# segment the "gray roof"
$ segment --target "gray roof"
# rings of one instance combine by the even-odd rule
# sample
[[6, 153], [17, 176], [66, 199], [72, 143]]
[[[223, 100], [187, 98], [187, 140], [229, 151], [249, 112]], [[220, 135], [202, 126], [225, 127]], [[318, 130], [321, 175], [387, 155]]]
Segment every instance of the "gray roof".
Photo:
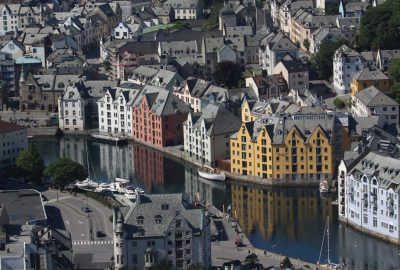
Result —
[[362, 174], [366, 174], [371, 176], [374, 175], [377, 177], [380, 188], [387, 189], [392, 188], [396, 192], [400, 192], [400, 159], [384, 156], [377, 152], [370, 152], [362, 159], [357, 163], [349, 173], [353, 173], [358, 172]]
[[38, 191], [34, 190], [26, 189], [21, 190], [9, 191], [2, 191], [0, 194], [0, 205], [5, 205], [9, 218], [10, 224], [17, 225], [22, 225], [36, 221], [47, 221], [47, 217], [42, 203], [41, 195]]
[[365, 68], [354, 75], [354, 79], [357, 80], [361, 81], [364, 80], [389, 80], [389, 78], [380, 70], [376, 68], [372, 67], [367, 67]]
[[220, 104], [211, 103], [204, 107], [201, 111], [201, 116], [194, 121], [193, 126], [194, 129], [200, 129], [202, 120], [204, 121], [207, 129], [206, 134], [209, 136], [215, 136], [237, 132], [241, 125], [241, 120], [236, 116], [225, 108], [224, 105]]
[[375, 86], [371, 86], [361, 91], [356, 94], [356, 98], [360, 101], [367, 106], [399, 106], [399, 104], [394, 100], [382, 92], [378, 90]]
[[[204, 213], [202, 209], [191, 209], [189, 205], [184, 202], [182, 194], [156, 194], [152, 195], [140, 195], [140, 203], [136, 203], [129, 208], [120, 209], [124, 216], [125, 226], [128, 232], [134, 236], [140, 236], [138, 233], [141, 229], [143, 233], [143, 237], [161, 237], [165, 236], [171, 224], [177, 216], [182, 216], [187, 221], [193, 232], [197, 232], [202, 230], [202, 228]], [[155, 219], [156, 215], [157, 216], [161, 217], [161, 222], [156, 224]], [[138, 224], [138, 217], [142, 218], [143, 222], [142, 224]], [[163, 207], [163, 205], [168, 205], [168, 207]]]
[[283, 59], [280, 63], [285, 67], [289, 74], [291, 73], [304, 72], [308, 71], [309, 69], [307, 64], [297, 60], [287, 60]]
[[297, 46], [283, 33], [279, 31], [276, 35], [272, 33], [265, 38], [270, 49], [271, 50], [280, 51], [280, 50], [284, 51], [289, 50], [298, 50]]

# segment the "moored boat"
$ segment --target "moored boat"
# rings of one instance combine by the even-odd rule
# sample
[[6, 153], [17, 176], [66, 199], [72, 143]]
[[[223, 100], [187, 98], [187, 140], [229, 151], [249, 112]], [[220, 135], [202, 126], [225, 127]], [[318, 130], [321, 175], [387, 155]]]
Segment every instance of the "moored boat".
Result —
[[329, 182], [326, 180], [321, 180], [319, 185], [319, 189], [321, 194], [328, 193], [330, 190]]
[[225, 174], [221, 172], [217, 172], [214, 170], [211, 171], [201, 170], [199, 168], [198, 173], [201, 177], [202, 177], [206, 179], [218, 181], [224, 181], [225, 179]]

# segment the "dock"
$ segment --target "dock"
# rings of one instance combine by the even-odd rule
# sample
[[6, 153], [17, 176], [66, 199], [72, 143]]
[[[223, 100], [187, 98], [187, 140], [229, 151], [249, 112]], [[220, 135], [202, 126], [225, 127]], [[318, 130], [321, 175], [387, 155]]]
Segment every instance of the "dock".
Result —
[[[236, 220], [227, 214], [222, 212], [215, 207], [207, 204], [206, 209], [209, 211], [218, 233], [218, 239], [211, 243], [212, 257], [212, 265], [222, 269], [223, 264], [230, 261], [239, 260], [243, 263], [248, 255], [253, 253], [257, 255], [259, 261], [265, 269], [271, 266], [279, 267], [281, 262], [286, 256], [257, 248], [252, 245]], [[289, 258], [295, 269], [318, 269], [316, 264], [303, 261], [299, 259], [289, 257]], [[236, 239], [241, 239], [242, 243], [241, 247], [237, 247], [235, 243]]]

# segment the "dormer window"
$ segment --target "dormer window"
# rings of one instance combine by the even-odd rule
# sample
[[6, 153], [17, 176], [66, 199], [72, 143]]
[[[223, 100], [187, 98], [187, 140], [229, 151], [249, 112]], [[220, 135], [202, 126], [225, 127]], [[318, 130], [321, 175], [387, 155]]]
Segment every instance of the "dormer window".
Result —
[[142, 228], [140, 228], [137, 233], [139, 236], [144, 236], [145, 234], [145, 230]]
[[143, 224], [144, 222], [144, 217], [142, 216], [138, 216], [137, 219], [137, 223], [139, 224]]
[[59, 84], [58, 82], [58, 88], [64, 88], [65, 87], [64, 83], [60, 82]]
[[168, 210], [169, 208], [169, 204], [162, 204], [162, 210]]
[[162, 216], [160, 215], [156, 215], [155, 218], [155, 223], [157, 224], [161, 224], [162, 222]]
[[48, 83], [44, 83], [43, 86], [43, 88], [50, 88], [50, 84]]

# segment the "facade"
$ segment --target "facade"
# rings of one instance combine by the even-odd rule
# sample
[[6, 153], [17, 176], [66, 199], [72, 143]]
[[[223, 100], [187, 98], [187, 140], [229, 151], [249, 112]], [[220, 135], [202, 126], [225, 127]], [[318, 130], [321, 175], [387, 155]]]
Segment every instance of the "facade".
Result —
[[104, 96], [97, 101], [98, 106], [99, 128], [99, 133], [109, 133], [114, 135], [131, 136], [132, 132], [132, 110], [131, 103], [136, 97], [139, 93], [139, 89], [126, 89], [117, 87], [113, 89], [109, 88]]
[[351, 95], [354, 96], [359, 92], [371, 86], [374, 86], [384, 93], [390, 93], [391, 89], [390, 88], [390, 80], [382, 71], [377, 68], [369, 66], [361, 70], [355, 74], [352, 80], [351, 87], [352, 92]]
[[15, 164], [17, 158], [20, 152], [28, 147], [27, 130], [26, 128], [12, 123], [5, 122], [0, 120], [0, 136], [1, 140], [0, 147], [0, 169], [11, 165]]
[[166, 260], [172, 264], [173, 269], [188, 269], [193, 264], [200, 263], [206, 269], [211, 269], [211, 249], [210, 222], [202, 209], [191, 209], [188, 203], [183, 200], [182, 194], [138, 195], [137, 200], [135, 205], [130, 208], [125, 208], [115, 209], [113, 213], [114, 243], [114, 263], [115, 269], [121, 270], [126, 269], [152, 269], [156, 264], [162, 260]]
[[337, 93], [341, 94], [350, 93], [352, 80], [355, 74], [364, 68], [365, 64], [365, 60], [359, 53], [343, 44], [336, 52], [333, 57], [333, 84], [335, 89]]
[[223, 104], [210, 104], [201, 110], [201, 114], [197, 114], [189, 113], [187, 121], [183, 124], [184, 142], [184, 151], [188, 156], [197, 161], [210, 166], [214, 166], [218, 160], [222, 160], [229, 159], [230, 155], [229, 150], [229, 142], [230, 136], [240, 128], [241, 124], [241, 120], [226, 109]]
[[188, 113], [191, 111], [190, 107], [182, 101], [171, 92], [162, 88], [151, 86], [145, 86], [138, 95], [132, 104], [132, 135], [134, 139], [160, 147], [183, 144], [183, 131], [182, 124], [186, 121]]
[[275, 116], [269, 116], [265, 114], [259, 117], [255, 121], [242, 123], [240, 130], [231, 137], [230, 145], [231, 157], [231, 172], [236, 174], [249, 175], [264, 179], [269, 179], [272, 181], [299, 181], [320, 180], [325, 179], [329, 180], [333, 179], [334, 169], [335, 151], [334, 147], [336, 134], [334, 133], [335, 123], [334, 115], [323, 113], [296, 113], [294, 114], [282, 114]]
[[286, 35], [281, 32], [276, 33], [278, 34], [271, 33], [263, 39], [262, 39], [260, 43], [259, 56], [259, 64], [262, 69], [267, 70], [269, 76], [273, 74], [273, 70], [276, 64], [283, 59], [286, 55], [290, 55], [294, 59], [298, 59], [299, 50], [296, 46]]
[[290, 90], [295, 89], [295, 90], [307, 88], [309, 87], [309, 69], [307, 64], [297, 60], [289, 59], [284, 59], [277, 64], [274, 69], [274, 74], [281, 74], [286, 81]]
[[15, 97], [16, 95], [16, 87], [15, 64], [15, 60], [11, 58], [11, 55], [7, 53], [1, 52], [0, 55], [0, 80], [5, 81], [8, 83], [8, 96], [11, 97]]
[[364, 155], [360, 154], [359, 158], [355, 158], [350, 161], [342, 161], [339, 167], [339, 183], [343, 183], [343, 188], [339, 198], [339, 219], [344, 222], [366, 233], [393, 243], [398, 244], [400, 237], [400, 218], [399, 214], [400, 194], [399, 171], [400, 173], [400, 160], [395, 157], [387, 156], [380, 151], [373, 151]]
[[77, 83], [75, 84], [67, 85], [63, 95], [58, 98], [59, 118], [59, 128], [62, 130], [86, 130], [86, 119], [85, 108], [88, 103], [88, 99], [87, 92], [85, 91], [83, 83]]
[[118, 26], [113, 29], [113, 37], [116, 39], [135, 39], [141, 32], [141, 26], [138, 24], [131, 25], [124, 22], [122, 22], [118, 24]]
[[177, 20], [181, 19], [182, 20], [194, 20], [198, 19], [202, 16], [203, 12], [203, 1], [201, 0], [189, 0], [185, 1], [173, 0], [166, 0], [162, 5], [164, 8], [171, 7], [174, 12], [174, 18]]
[[245, 79], [246, 87], [251, 88], [254, 92], [255, 97], [261, 100], [264, 100], [272, 98], [277, 98], [283, 96], [287, 96], [288, 92], [288, 85], [283, 75], [279, 74], [275, 74], [270, 76], [258, 75], [251, 77]]
[[374, 86], [371, 86], [358, 93], [352, 97], [352, 114], [359, 116], [364, 116], [381, 115], [385, 117], [385, 123], [399, 125], [399, 104], [394, 100], [385, 94], [380, 91]]

